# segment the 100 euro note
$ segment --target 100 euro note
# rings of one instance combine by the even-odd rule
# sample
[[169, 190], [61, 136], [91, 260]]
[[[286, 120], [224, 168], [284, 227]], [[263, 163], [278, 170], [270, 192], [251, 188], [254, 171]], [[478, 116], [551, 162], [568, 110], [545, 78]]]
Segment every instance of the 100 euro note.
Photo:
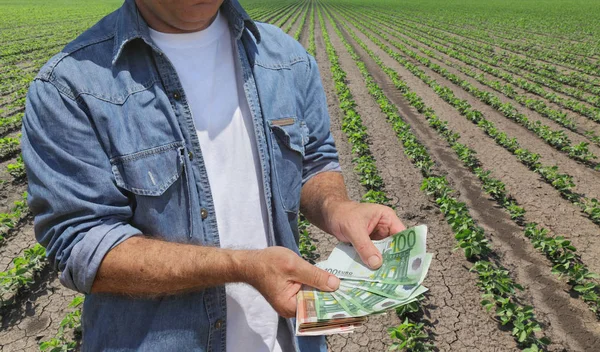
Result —
[[420, 258], [412, 260], [408, 272], [408, 276], [413, 277], [419, 276], [415, 283], [402, 283], [380, 282], [357, 280], [341, 280], [341, 286], [347, 288], [354, 288], [366, 291], [382, 296], [399, 300], [407, 299], [408, 297], [412, 296], [413, 292], [419, 287], [427, 275], [432, 258], [432, 254], [426, 252], [421, 261]]
[[315, 264], [320, 268], [328, 271], [341, 278], [340, 288], [334, 292], [323, 292], [304, 286], [298, 296], [298, 306], [296, 332], [298, 336], [309, 335], [322, 335], [351, 332], [366, 320], [366, 316], [379, 313], [413, 302], [422, 294], [428, 290], [420, 285], [426, 276], [432, 258], [431, 254], [425, 253], [427, 228], [423, 225], [402, 232], [381, 241], [372, 241], [383, 254], [383, 262], [379, 270], [371, 270], [363, 264], [352, 246], [345, 244], [339, 244], [326, 261]]
[[401, 232], [385, 239], [372, 242], [382, 254], [383, 260], [382, 266], [375, 271], [365, 265], [352, 245], [343, 243], [337, 245], [322, 267], [325, 270], [342, 279], [369, 281], [384, 283], [411, 285], [416, 285], [421, 277], [421, 272], [424, 267], [423, 263], [426, 259], [426, 247], [427, 225], [420, 225]]

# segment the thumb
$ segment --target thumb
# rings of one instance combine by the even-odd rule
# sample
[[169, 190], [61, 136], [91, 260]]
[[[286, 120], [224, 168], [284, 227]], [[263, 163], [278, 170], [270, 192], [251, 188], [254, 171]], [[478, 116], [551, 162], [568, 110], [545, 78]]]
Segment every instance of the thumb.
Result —
[[297, 267], [295, 280], [299, 282], [313, 287], [320, 290], [325, 291], [334, 291], [338, 289], [340, 282], [339, 278], [333, 275], [328, 272], [308, 263], [308, 262], [302, 260], [300, 265]]
[[354, 233], [349, 236], [350, 241], [359, 255], [362, 261], [370, 268], [374, 270], [379, 268], [382, 263], [382, 256], [379, 250], [375, 246], [371, 240], [368, 234]]

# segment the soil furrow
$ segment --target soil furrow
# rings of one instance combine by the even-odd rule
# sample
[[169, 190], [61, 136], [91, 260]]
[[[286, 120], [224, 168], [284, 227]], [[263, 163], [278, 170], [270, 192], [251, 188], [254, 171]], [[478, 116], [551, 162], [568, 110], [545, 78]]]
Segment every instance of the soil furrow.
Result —
[[[552, 347], [560, 349], [560, 344], [565, 343], [570, 349], [582, 350], [592, 346], [597, 347], [600, 343], [600, 329], [595, 328], [589, 331], [585, 328], [595, 322], [595, 318], [584, 303], [570, 298], [566, 284], [558, 281], [556, 276], [552, 275], [549, 269], [551, 265], [529, 245], [523, 245], [525, 240], [522, 235], [522, 230], [512, 222], [507, 214], [496, 206], [495, 202], [485, 198], [474, 175], [463, 168], [462, 164], [448, 147], [443, 147], [444, 141], [430, 131], [427, 131], [420, 136], [437, 160], [443, 160], [441, 167], [449, 179], [453, 181], [455, 188], [461, 193], [461, 200], [465, 201], [480, 224], [491, 234], [496, 250], [502, 259], [503, 264], [516, 274], [518, 283], [527, 283], [526, 300], [531, 300], [540, 320], [545, 321], [549, 335], [557, 345]], [[387, 88], [386, 95], [394, 100], [401, 109], [410, 111], [407, 103], [381, 70], [358, 45], [353, 42], [351, 36], [345, 38], [350, 41], [380, 85]], [[394, 141], [392, 127], [379, 119], [367, 127], [380, 137], [372, 144], [382, 144], [377, 150], [388, 152], [400, 149], [400, 144]], [[412, 111], [407, 115], [412, 115], [411, 121], [415, 124], [421, 124], [421, 130], [426, 131], [427, 127], [422, 125], [424, 118], [417, 118]], [[560, 287], [561, 290], [549, 291], [547, 287]], [[394, 142], [397, 146], [392, 146], [390, 142]]]
[[[427, 105], [432, 107], [442, 120], [448, 121], [449, 127], [462, 136], [461, 141], [469, 147], [475, 150], [484, 168], [492, 171], [491, 176], [504, 182], [508, 190], [516, 199], [519, 204], [527, 209], [527, 220], [537, 222], [553, 231], [574, 241], [574, 244], [582, 254], [583, 259], [592, 271], [600, 273], [600, 261], [594, 253], [593, 246], [600, 245], [598, 237], [598, 227], [580, 212], [578, 208], [568, 201], [562, 198], [554, 188], [540, 179], [538, 175], [532, 172], [505, 149], [497, 145], [489, 136], [463, 117], [452, 107], [435, 94], [429, 87], [393, 59], [361, 33], [356, 31], [357, 35], [381, 58], [386, 65], [392, 68], [401, 75], [413, 91], [423, 98]], [[391, 82], [387, 89], [395, 89]], [[578, 233], [573, 233], [575, 228]]]
[[[536, 135], [517, 123], [505, 117], [498, 111], [489, 106], [435, 72], [423, 65], [419, 64], [413, 60], [426, 74], [435, 79], [438, 83], [452, 88], [456, 96], [461, 99], [468, 101], [472, 107], [482, 112], [486, 118], [495, 124], [499, 130], [504, 131], [511, 137], [516, 137], [522, 147], [528, 149], [541, 155], [540, 161], [547, 165], [557, 165], [562, 172], [566, 172], [573, 177], [574, 182], [577, 185], [576, 190], [584, 194], [589, 197], [598, 198], [600, 195], [600, 173], [585, 166], [547, 144]], [[600, 156], [600, 149], [595, 146], [590, 146], [590, 149]], [[395, 51], [401, 53], [386, 42], [383, 42]], [[372, 47], [377, 47], [373, 43]], [[372, 42], [367, 38], [370, 43]]]
[[289, 20], [282, 26], [282, 30], [286, 28], [290, 22], [290, 21], [295, 20], [287, 33], [287, 34], [293, 37], [296, 31], [301, 24], [302, 17], [305, 11], [306, 11], [306, 6], [308, 6], [304, 3], [298, 7], [300, 13], [298, 17], [294, 18], [295, 17], [297, 13], [291, 16]]
[[[573, 119], [579, 128], [579, 134], [583, 134], [583, 131], [593, 131], [600, 134], [600, 125], [577, 113], [567, 110], [543, 97], [526, 91], [519, 87], [512, 85], [513, 89], [520, 95], [525, 95], [533, 99], [541, 100], [549, 107], [555, 110], [566, 113], [569, 118]], [[486, 80], [507, 83], [506, 81], [487, 73], [476, 67], [468, 65], [465, 63], [433, 48], [389, 27], [385, 27], [393, 32], [395, 36], [399, 37], [426, 49], [441, 57], [455, 66], [467, 68], [477, 74], [481, 74]], [[439, 60], [429, 57], [419, 51], [419, 54], [446, 68], [453, 73], [468, 81], [479, 88], [492, 91], [492, 89], [480, 83], [463, 73], [459, 70]], [[521, 112], [525, 114], [530, 113], [537, 114], [537, 113], [523, 107], [517, 102], [512, 99], [506, 98], [514, 101], [513, 105]], [[544, 90], [553, 93], [562, 98], [569, 99], [576, 99], [567, 95], [544, 86]], [[509, 73], [513, 76], [528, 81], [534, 83], [520, 75]], [[553, 123], [547, 117], [539, 116], [549, 122], [548, 124]], [[591, 105], [581, 101], [586, 107], [591, 107]], [[502, 96], [501, 93], [494, 91], [495, 95]], [[496, 68], [501, 72], [507, 72], [500, 68]], [[554, 122], [552, 126], [559, 126]], [[478, 61], [475, 57], [470, 58]], [[410, 49], [416, 51], [416, 49], [412, 48]]]
[[0, 335], [0, 352], [32, 352], [39, 351], [38, 343], [52, 338], [58, 330], [60, 322], [71, 309], [67, 307], [77, 293], [62, 286], [57, 278], [56, 274], [47, 270], [41, 276], [42, 281], [35, 286], [21, 302], [19, 306], [11, 309], [9, 313], [1, 316]]
[[[407, 226], [423, 223], [429, 224], [428, 250], [436, 254], [424, 285], [430, 289], [429, 300], [427, 306], [427, 320], [433, 323], [435, 345], [441, 350], [476, 350], [485, 339], [491, 350], [514, 349], [514, 342], [509, 334], [498, 329], [496, 324], [478, 303], [480, 295], [475, 284], [476, 278], [465, 269], [469, 264], [460, 253], [452, 250], [454, 243], [453, 235], [443, 217], [426, 196], [419, 189], [422, 178], [419, 172], [404, 155], [391, 129], [386, 125], [385, 117], [369, 94], [359, 72], [332, 29], [327, 24], [333, 44], [339, 56], [342, 67], [348, 74], [348, 84], [358, 105], [357, 110], [361, 115], [370, 135], [378, 137], [371, 139], [371, 149], [376, 159], [377, 165], [386, 183], [385, 190], [392, 198], [398, 214]], [[387, 134], [382, 135], [383, 129]]]
[[311, 14], [314, 10], [312, 3], [311, 2], [308, 6], [308, 13], [307, 13], [305, 22], [303, 27], [299, 39], [300, 44], [305, 48], [308, 48], [308, 44], [310, 32], [310, 20]]
[[587, 74], [579, 70], [574, 69], [566, 66], [562, 64], [558, 64], [554, 61], [550, 61], [542, 59], [533, 58], [511, 50], [502, 48], [495, 44], [491, 44], [482, 40], [482, 39], [470, 37], [466, 37], [460, 34], [455, 33], [447, 30], [434, 27], [428, 25], [424, 25], [418, 21], [400, 17], [401, 20], [407, 21], [427, 28], [432, 29], [443, 32], [461, 39], [467, 40], [472, 42], [476, 42], [483, 45], [489, 45], [493, 47], [495, 53], [503, 53], [505, 52], [520, 58], [523, 59], [529, 60], [534, 63], [541, 65], [548, 64], [557, 67], [558, 71], [564, 74], [570, 74], [576, 72], [585, 76], [590, 79], [596, 79], [599, 77], [597, 75]]
[[[336, 95], [330, 68], [330, 64], [327, 58], [321, 33], [320, 25], [315, 16], [315, 41], [317, 49], [317, 60], [328, 104], [328, 108], [331, 120], [331, 131], [335, 139], [344, 178], [349, 196], [352, 200], [359, 201], [365, 190], [359, 181], [358, 175], [354, 172], [353, 157], [350, 144], [341, 129], [342, 115]], [[327, 340], [330, 352], [341, 352], [351, 351], [353, 346], [355, 351], [385, 351], [391, 344], [391, 340], [384, 328], [395, 326], [401, 323], [394, 313], [370, 318], [366, 325], [350, 335], [330, 335]], [[325, 260], [338, 242], [333, 236], [327, 234], [311, 225], [310, 230], [311, 237], [315, 243], [320, 260]], [[360, 340], [360, 344], [355, 342]]]

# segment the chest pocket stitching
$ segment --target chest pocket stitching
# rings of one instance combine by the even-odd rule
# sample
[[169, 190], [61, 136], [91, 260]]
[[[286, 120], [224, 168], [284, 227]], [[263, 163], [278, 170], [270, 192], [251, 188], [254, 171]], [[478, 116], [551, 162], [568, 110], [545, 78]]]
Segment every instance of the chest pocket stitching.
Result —
[[[297, 188], [301, 186], [302, 176], [301, 178], [303, 157], [305, 152], [304, 143], [307, 138], [304, 135], [305, 129], [302, 122], [299, 122], [296, 118], [292, 118], [294, 123], [287, 125], [277, 125], [275, 120], [269, 121], [272, 136], [273, 162], [275, 163], [274, 172], [278, 189], [283, 207], [287, 212], [297, 212], [299, 203], [296, 198], [297, 194], [292, 194]], [[298, 170], [285, 170], [293, 172], [289, 175], [284, 179], [285, 173], [279, 168], [289, 168], [291, 162]], [[290, 154], [288, 153], [296, 154], [296, 158], [300, 158], [295, 162], [284, 156]], [[276, 148], [280, 148], [278, 154]], [[289, 150], [286, 154], [285, 150]]]
[[181, 157], [184, 146], [183, 142], [174, 142], [169, 144], [110, 159], [112, 170], [117, 186], [138, 195], [149, 196], [161, 196], [182, 174], [184, 165]]

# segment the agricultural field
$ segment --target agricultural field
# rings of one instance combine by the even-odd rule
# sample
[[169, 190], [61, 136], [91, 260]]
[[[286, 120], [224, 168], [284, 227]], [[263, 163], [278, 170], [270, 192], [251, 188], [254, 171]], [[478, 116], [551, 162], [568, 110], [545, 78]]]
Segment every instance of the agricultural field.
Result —
[[[402, 0], [245, 0], [241, 2], [255, 20], [276, 25], [300, 42], [317, 59], [328, 101], [332, 125], [349, 194], [354, 200], [392, 205], [406, 226], [429, 225], [428, 249], [435, 256], [424, 285], [430, 289], [423, 300], [395, 312], [373, 317], [358, 333], [328, 337], [330, 351], [383, 351], [387, 350], [436, 351], [600, 351], [600, 85], [600, 1]], [[97, 20], [120, 6], [121, 1], [62, 0], [0, 0], [0, 351], [65, 351], [78, 349], [82, 296], [62, 287], [33, 235], [33, 222], [25, 201], [27, 182], [20, 154], [19, 134], [28, 84], [49, 58]], [[306, 260], [317, 261], [333, 249], [336, 240], [304, 221], [300, 225], [300, 249]]]

